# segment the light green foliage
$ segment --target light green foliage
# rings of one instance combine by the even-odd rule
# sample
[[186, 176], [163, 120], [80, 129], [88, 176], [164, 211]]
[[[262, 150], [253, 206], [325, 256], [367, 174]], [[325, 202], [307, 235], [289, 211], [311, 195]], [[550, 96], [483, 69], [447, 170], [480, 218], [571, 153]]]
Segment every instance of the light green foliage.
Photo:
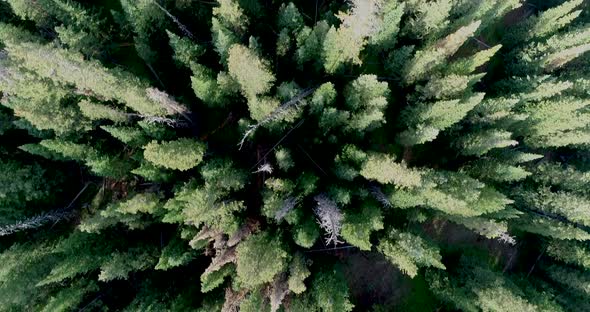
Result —
[[157, 60], [158, 53], [150, 47], [150, 39], [158, 29], [164, 26], [165, 18], [164, 12], [161, 11], [152, 1], [146, 0], [133, 1], [127, 0], [121, 0], [121, 6], [126, 17], [126, 22], [130, 24], [135, 35], [134, 38], [135, 48], [139, 56], [148, 63], [152, 63]]
[[400, 22], [404, 13], [405, 5], [406, 4], [391, 0], [393, 1], [384, 1], [380, 9], [383, 21], [379, 30], [370, 36], [369, 43], [381, 51], [386, 51], [393, 48], [397, 42], [397, 38], [400, 28]]
[[448, 72], [460, 75], [465, 75], [473, 73], [477, 69], [489, 61], [502, 47], [502, 45], [497, 45], [488, 49], [480, 51], [471, 56], [459, 59], [453, 62], [449, 65]]
[[496, 212], [504, 209], [507, 205], [513, 202], [505, 196], [492, 188], [464, 174], [444, 171], [428, 171], [423, 176], [423, 182], [420, 187], [407, 190], [401, 189], [396, 190], [388, 197], [394, 207], [405, 208], [420, 206], [424, 206], [444, 212], [451, 215], [468, 216], [477, 216], [486, 213]]
[[169, 200], [164, 207], [168, 211], [164, 218], [164, 222], [178, 223], [188, 223], [198, 227], [204, 224], [231, 235], [239, 229], [239, 220], [235, 213], [245, 208], [241, 201], [226, 199], [230, 192], [239, 188], [244, 182], [246, 176], [242, 171], [235, 168], [230, 160], [217, 160], [209, 162], [201, 169], [201, 174], [205, 180], [205, 186], [198, 186], [194, 181], [186, 184], [176, 192], [175, 197]]
[[[451, 34], [428, 47], [422, 50], [417, 51], [412, 59], [406, 63], [403, 69], [405, 83], [410, 84], [423, 79], [436, 68], [444, 63], [445, 59], [451, 56], [462, 46], [465, 41], [473, 35], [480, 25], [481, 21], [476, 21], [466, 26], [459, 28], [456, 32]], [[441, 0], [447, 2], [447, 0]]]
[[315, 243], [320, 236], [320, 231], [319, 227], [317, 223], [314, 219], [305, 219], [298, 224], [293, 231], [293, 238], [295, 243], [300, 246], [306, 248], [311, 248]]
[[506, 243], [515, 244], [514, 240], [508, 233], [508, 227], [507, 222], [492, 219], [488, 219], [484, 217], [470, 217], [452, 216], [448, 215], [444, 216], [455, 223], [462, 225], [467, 228], [487, 238], [492, 239], [497, 239]]
[[149, 181], [162, 182], [170, 180], [173, 174], [170, 170], [164, 169], [149, 162], [146, 161], [141, 163], [139, 167], [132, 170], [131, 169], [131, 173], [140, 176]]
[[254, 290], [240, 303], [239, 310], [245, 312], [266, 312], [270, 311], [270, 305], [267, 303], [260, 290]]
[[533, 174], [522, 167], [510, 165], [493, 159], [483, 159], [478, 161], [471, 163], [464, 168], [464, 170], [474, 177], [484, 180], [488, 180], [500, 182], [511, 182], [520, 181]]
[[224, 282], [225, 278], [231, 275], [235, 275], [235, 265], [231, 264], [231, 263], [224, 266], [218, 270], [212, 272], [208, 274], [203, 274], [201, 277], [201, 292], [206, 293], [211, 291], [219, 286]]
[[322, 20], [317, 22], [313, 29], [308, 27], [304, 27], [297, 36], [296, 39], [297, 51], [296, 49], [295, 57], [299, 66], [302, 67], [305, 63], [313, 61], [318, 68], [323, 66], [322, 59], [325, 39], [330, 27], [326, 21]]
[[156, 248], [154, 247], [150, 248], [140, 247], [130, 249], [124, 252], [116, 252], [110, 255], [108, 259], [100, 266], [100, 273], [98, 277], [98, 281], [109, 281], [117, 279], [128, 279], [128, 275], [132, 272], [144, 270], [153, 267], [158, 259], [156, 255]]
[[375, 204], [370, 202], [366, 203], [363, 203], [358, 211], [346, 211], [342, 227], [341, 234], [345, 241], [354, 246], [358, 247], [362, 250], [371, 250], [372, 245], [370, 241], [371, 232], [383, 229], [384, 228], [383, 221], [383, 216], [380, 208]]
[[94, 173], [101, 176], [120, 178], [126, 176], [130, 170], [129, 163], [119, 158], [104, 154], [88, 145], [75, 143], [67, 141], [55, 140], [43, 140], [39, 144], [51, 151], [59, 154], [67, 159], [75, 160], [85, 163], [90, 169]]
[[24, 118], [36, 128], [40, 130], [53, 130], [57, 135], [62, 135], [90, 130], [90, 124], [78, 110], [72, 98], [67, 96], [67, 90], [46, 79], [41, 79], [33, 74], [17, 68], [15, 64], [8, 63], [6, 72], [0, 80], [0, 90], [5, 94], [1, 104], [13, 110], [15, 116]]
[[141, 129], [135, 127], [131, 127], [111, 126], [106, 125], [104, 126], [100, 126], [100, 128], [107, 132], [115, 138], [124, 143], [136, 147], [140, 147], [147, 143], [147, 139]]
[[529, 116], [520, 126], [517, 132], [525, 135], [525, 142], [534, 147], [541, 147], [564, 146], [574, 144], [581, 144], [589, 142], [588, 137], [584, 134], [588, 132], [586, 128], [587, 122], [590, 118], [590, 114], [585, 113], [583, 109], [588, 105], [588, 102], [582, 99], [570, 97], [561, 97], [557, 99], [526, 104], [522, 109]]
[[[244, 31], [242, 30], [247, 24], [248, 20], [244, 18], [242, 24], [237, 25], [237, 29], [231, 29], [234, 27], [228, 19], [232, 19], [232, 16], [225, 17], [216, 11], [212, 20], [211, 32], [216, 52], [219, 54], [221, 64], [227, 64], [228, 58], [228, 53], [231, 46], [239, 42], [238, 36]], [[235, 3], [235, 1], [228, 0], [230, 1], [222, 1], [222, 3]], [[223, 4], [220, 9], [224, 7]]]
[[295, 208], [297, 202], [296, 198], [292, 197], [295, 185], [291, 180], [275, 178], [270, 178], [265, 181], [266, 189], [263, 194], [263, 201], [262, 214], [268, 218], [279, 222], [286, 217], [289, 212]]
[[237, 82], [240, 86], [242, 92], [248, 100], [248, 105], [252, 118], [259, 121], [271, 113], [280, 104], [274, 99], [258, 96], [268, 92], [272, 86], [275, 80], [274, 75], [270, 72], [269, 67], [265, 60], [261, 59], [255, 52], [244, 46], [236, 44], [231, 47], [229, 51], [228, 62], [229, 73]]
[[201, 175], [205, 181], [207, 186], [215, 189], [223, 194], [229, 191], [237, 191], [244, 185], [246, 178], [246, 173], [242, 170], [236, 167], [232, 160], [228, 159], [214, 159], [207, 162], [201, 170]]
[[170, 44], [174, 51], [174, 59], [182, 65], [190, 68], [193, 73], [191, 80], [191, 84], [196, 96], [206, 104], [212, 106], [224, 106], [228, 100], [228, 96], [239, 91], [239, 87], [233, 78], [226, 73], [222, 71], [218, 73], [216, 79], [213, 71], [207, 67], [197, 62], [198, 58], [205, 52], [203, 47], [195, 44], [187, 38], [182, 38], [170, 32], [167, 32], [170, 40]]
[[279, 10], [277, 20], [277, 24], [280, 29], [296, 30], [299, 29], [304, 22], [303, 17], [295, 5], [291, 1], [287, 4], [282, 4]]
[[155, 269], [160, 270], [168, 270], [177, 267], [182, 266], [187, 264], [196, 258], [196, 252], [192, 249], [190, 249], [187, 243], [181, 239], [175, 237], [163, 248], [159, 259], [157, 265], [156, 263]]
[[243, 202], [234, 200], [223, 200], [223, 194], [210, 187], [197, 187], [189, 183], [176, 193], [175, 197], [167, 202], [164, 208], [169, 211], [164, 218], [164, 222], [170, 222], [187, 223], [199, 226], [206, 224], [229, 234], [234, 232], [238, 229], [239, 221], [235, 213], [244, 209]]
[[144, 155], [145, 159], [156, 165], [166, 168], [183, 171], [188, 170], [198, 165], [202, 161], [206, 148], [204, 144], [188, 138], [182, 138], [177, 140], [159, 143], [158, 141], [152, 141], [144, 147]]
[[570, 241], [552, 240], [547, 248], [547, 254], [556, 259], [568, 264], [575, 265], [580, 267], [586, 269], [590, 268], [590, 249], [586, 246], [578, 242]]
[[539, 311], [538, 307], [533, 304], [523, 297], [523, 292], [513, 283], [507, 278], [498, 273], [491, 271], [490, 269], [468, 263], [462, 259], [462, 268], [459, 276], [450, 276], [442, 272], [429, 272], [427, 278], [430, 288], [437, 297], [446, 302], [450, 303], [453, 308], [469, 312], [484, 311], [488, 312], [497, 311], [519, 311], [528, 312]]
[[543, 72], [551, 72], [557, 70], [578, 57], [589, 51], [590, 51], [590, 27], [587, 25], [572, 29], [570, 32], [556, 34], [539, 44], [531, 44], [520, 52], [515, 56], [517, 61], [513, 67], [514, 72], [518, 74], [531, 73], [537, 74]]
[[233, 45], [229, 51], [228, 64], [229, 74], [234, 77], [240, 86], [242, 91], [247, 98], [253, 98], [261, 94], [268, 92], [275, 80], [275, 78], [268, 68], [268, 64], [253, 51], [242, 45]]
[[393, 157], [383, 154], [373, 154], [368, 156], [367, 160], [363, 165], [360, 174], [367, 179], [377, 181], [384, 184], [388, 184], [392, 183], [399, 187], [409, 188], [421, 185], [421, 172], [414, 169], [407, 168], [404, 162], [398, 163], [395, 162]]
[[104, 26], [97, 15], [86, 10], [79, 4], [75, 2], [66, 0], [43, 0], [39, 1], [25, 0], [10, 0], [9, 4], [17, 16], [25, 20], [30, 20], [42, 28], [53, 28], [54, 26], [60, 41], [72, 49], [79, 51], [86, 55], [93, 55], [98, 54], [100, 46], [106, 39], [100, 28]]
[[566, 218], [570, 221], [586, 225], [590, 225], [590, 202], [586, 197], [563, 191], [555, 192], [550, 191], [548, 188], [541, 188], [536, 191], [532, 190], [524, 190], [518, 191], [517, 195], [524, 205], [532, 209], [551, 214], [555, 214]]
[[484, 131], [475, 132], [465, 136], [457, 142], [458, 147], [463, 155], [473, 155], [480, 156], [495, 148], [503, 148], [518, 145], [518, 141], [511, 139], [512, 133], [500, 130], [482, 130]]
[[410, 146], [427, 142], [435, 139], [440, 131], [447, 129], [460, 121], [478, 104], [482, 101], [484, 93], [478, 93], [462, 100], [459, 99], [439, 101], [432, 103], [421, 102], [405, 109], [402, 113], [402, 121], [411, 128], [399, 134], [399, 139], [402, 144]]
[[237, 281], [244, 287], [249, 288], [253, 288], [265, 283], [269, 283], [274, 279], [275, 275], [283, 271], [287, 268], [287, 263], [289, 256], [287, 252], [282, 248], [278, 237], [272, 238], [269, 233], [265, 232], [253, 235], [237, 246]]
[[332, 269], [325, 269], [315, 274], [312, 284], [311, 294], [316, 304], [320, 311], [329, 312], [345, 312], [352, 311], [354, 305], [350, 302], [348, 286], [340, 270], [336, 267]]
[[[34, 21], [37, 25], [42, 26], [51, 26], [51, 17], [52, 11], [56, 9], [56, 7], [51, 5], [53, 1], [49, 0], [36, 1], [34, 6], [33, 1], [29, 0], [11, 0], [7, 1], [10, 6], [15, 14], [21, 19]], [[47, 11], [47, 9], [54, 9], [51, 11]]]
[[215, 80], [212, 73], [205, 67], [194, 63], [192, 67], [194, 76], [191, 77], [192, 87], [196, 96], [208, 105], [213, 106], [224, 106], [227, 102], [229, 96], [239, 92], [239, 86], [235, 80], [231, 76], [224, 72], [220, 72]]
[[194, 62], [205, 52], [203, 47], [194, 43], [190, 39], [183, 37], [181, 37], [167, 30], [166, 32], [169, 38], [169, 42], [174, 52], [174, 59], [179, 63], [187, 67], [192, 68]]
[[75, 277], [79, 275], [98, 270], [104, 262], [108, 261], [113, 248], [104, 237], [96, 235], [92, 235], [76, 231], [66, 238], [60, 241], [51, 252], [59, 256], [59, 261], [53, 265], [48, 275], [42, 280], [37, 283], [37, 286], [41, 286], [64, 281]]
[[407, 7], [407, 11], [414, 13], [412, 18], [410, 18], [406, 25], [405, 30], [406, 32], [410, 32], [416, 37], [423, 37], [441, 30], [445, 28], [448, 24], [448, 17], [453, 5], [453, 2], [449, 0], [439, 0], [435, 1], [410, 1]]
[[311, 275], [311, 273], [307, 267], [306, 260], [302, 254], [296, 254], [293, 258], [289, 267], [289, 278], [288, 280], [289, 290], [296, 294], [301, 294], [306, 291], [306, 287], [304, 283], [305, 279]]
[[113, 108], [86, 100], [81, 100], [78, 104], [80, 110], [83, 115], [88, 118], [92, 120], [96, 120], [105, 119], [113, 121], [116, 123], [125, 123], [129, 121], [129, 115], [123, 112]]
[[387, 105], [387, 101], [389, 94], [388, 86], [386, 82], [378, 82], [376, 75], [362, 75], [351, 83], [344, 89], [345, 103], [346, 107], [350, 112], [350, 118], [346, 127], [348, 131], [365, 131], [373, 129], [384, 123], [384, 112]]
[[475, 312], [590, 311], [590, 105], [590, 3], [582, 0], [349, 0], [345, 1], [181, 0], [0, 0], [0, 185], [0, 311], [256, 311], [314, 312], [442, 310]]
[[25, 68], [34, 72], [42, 77], [65, 84], [72, 84], [81, 90], [85, 90], [105, 99], [110, 99], [119, 101], [142, 114], [153, 115], [164, 115], [168, 114], [167, 110], [158, 103], [151, 100], [146, 93], [147, 85], [131, 74], [117, 69], [108, 69], [94, 61], [85, 61], [81, 55], [70, 51], [38, 43], [14, 36], [14, 27], [4, 24], [0, 24], [0, 40], [5, 44], [10, 58], [19, 63]]
[[[381, 179], [381, 172], [372, 172], [370, 164], [366, 163], [367, 159], [367, 154], [354, 145], [345, 145], [343, 148], [341, 153], [336, 156], [334, 172], [338, 177], [338, 178], [351, 181], [352, 180], [359, 175], [359, 167], [364, 163], [363, 168], [367, 167], [369, 170], [368, 176], [374, 175], [375, 179], [378, 175]], [[381, 155], [387, 159], [383, 159], [386, 163], [389, 159], [385, 155]], [[373, 159], [380, 160], [378, 156], [373, 155]], [[392, 167], [396, 167], [395, 162]]]
[[541, 38], [555, 33], [569, 24], [576, 18], [577, 18], [583, 10], [579, 10], [580, 6], [583, 2], [583, 0], [569, 0], [558, 6], [549, 9], [539, 14], [528, 19], [521, 25], [519, 25], [520, 30], [517, 34], [524, 37], [519, 39]]
[[391, 229], [387, 237], [381, 239], [377, 249], [395, 266], [400, 269], [403, 273], [408, 275], [412, 278], [416, 276], [420, 267], [433, 267], [445, 270], [447, 268], [441, 263], [442, 258], [437, 247], [418, 236], [410, 233], [401, 233]]
[[315, 114], [320, 114], [324, 109], [333, 105], [337, 95], [337, 91], [336, 91], [333, 83], [328, 82], [321, 85], [316, 89], [310, 102], [310, 110]]
[[583, 230], [570, 224], [564, 223], [547, 216], [528, 214], [522, 216], [513, 223], [517, 228], [523, 231], [528, 232], [547, 237], [564, 240], [574, 240], [583, 241], [590, 240], [590, 233]]
[[275, 152], [275, 157], [278, 165], [281, 170], [286, 171], [287, 171], [295, 166], [295, 165], [291, 156], [291, 153], [289, 149], [285, 148], [278, 148]]
[[348, 63], [355, 64], [362, 64], [359, 55], [367, 41], [366, 39], [379, 31], [383, 22], [379, 11], [382, 0], [368, 0], [364, 1], [356, 0], [352, 0], [350, 12], [344, 13], [340, 13], [338, 17], [342, 23], [337, 29], [332, 26], [327, 33], [323, 45], [323, 54], [324, 68], [327, 73], [334, 73], [340, 70], [344, 64]]
[[417, 87], [417, 90], [422, 94], [420, 98], [424, 100], [427, 99], [434, 99], [438, 100], [443, 99], [452, 99], [463, 94], [464, 92], [483, 77], [483, 74], [471, 75], [465, 75], [462, 76], [458, 75], [452, 74], [447, 76], [441, 77], [436, 76], [430, 79], [427, 84], [422, 87]]
[[98, 233], [121, 222], [131, 229], [142, 229], [146, 227], [150, 224], [149, 220], [145, 218], [146, 214], [156, 215], [161, 213], [162, 206], [158, 195], [154, 193], [141, 193], [129, 198], [128, 200], [109, 204], [104, 210], [99, 211], [85, 219], [80, 223], [79, 228], [81, 231], [91, 233]]
[[562, 164], [554, 162], [542, 162], [535, 166], [531, 166], [531, 169], [534, 174], [531, 178], [536, 181], [548, 185], [559, 186], [562, 189], [572, 191], [585, 193], [587, 190], [587, 186], [590, 182], [590, 172], [577, 170], [574, 166], [563, 166]]

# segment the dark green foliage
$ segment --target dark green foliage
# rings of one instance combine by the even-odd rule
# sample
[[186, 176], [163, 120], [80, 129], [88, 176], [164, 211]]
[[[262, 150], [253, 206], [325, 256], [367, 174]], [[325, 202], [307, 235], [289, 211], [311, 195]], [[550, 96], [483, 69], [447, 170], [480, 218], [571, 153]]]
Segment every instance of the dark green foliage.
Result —
[[448, 310], [475, 311], [590, 311], [590, 125], [590, 3], [582, 0], [352, 0], [348, 1], [174, 0], [6, 0], [0, 4], [0, 311], [295, 311], [308, 312]]

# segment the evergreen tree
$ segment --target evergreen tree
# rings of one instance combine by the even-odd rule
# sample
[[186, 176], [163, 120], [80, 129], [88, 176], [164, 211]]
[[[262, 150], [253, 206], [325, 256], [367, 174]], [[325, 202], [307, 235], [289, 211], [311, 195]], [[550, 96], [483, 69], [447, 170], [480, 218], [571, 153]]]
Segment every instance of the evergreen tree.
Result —
[[0, 310], [5, 311], [353, 311], [428, 310], [495, 311], [590, 311], [588, 284], [590, 225], [588, 210], [589, 182], [590, 16], [587, 1], [443, 0], [261, 1], [257, 0], [177, 1], [136, 1], [0, 0], [0, 261]]
[[187, 138], [174, 141], [164, 142], [160, 143], [155, 140], [144, 146], [144, 157], [153, 164], [167, 168], [184, 171], [192, 168], [196, 166], [201, 162], [205, 152], [205, 147], [203, 144]]

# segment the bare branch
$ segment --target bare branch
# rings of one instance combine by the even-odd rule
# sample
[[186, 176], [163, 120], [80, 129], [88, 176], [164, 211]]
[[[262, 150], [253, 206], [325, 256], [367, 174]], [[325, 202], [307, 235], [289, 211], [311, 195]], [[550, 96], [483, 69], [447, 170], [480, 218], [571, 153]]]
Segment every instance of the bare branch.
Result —
[[324, 194], [321, 194], [314, 197], [314, 199], [318, 204], [314, 210], [315, 214], [319, 217], [318, 222], [320, 226], [326, 233], [326, 245], [332, 243], [335, 245], [342, 242], [338, 240], [338, 235], [339, 237], [342, 224], [343, 216], [337, 205]]
[[275, 312], [275, 311], [279, 310], [280, 306], [282, 303], [285, 297], [289, 292], [287, 277], [286, 273], [283, 273], [276, 276], [274, 280], [271, 288], [269, 297], [271, 306], [271, 312]]
[[373, 197], [380, 203], [382, 204], [384, 208], [392, 208], [393, 206], [389, 199], [387, 197], [378, 186], [374, 185], [370, 187], [370, 192]]
[[298, 201], [295, 197], [288, 197], [288, 198], [284, 200], [283, 204], [280, 210], [276, 212], [275, 217], [275, 221], [278, 222], [280, 221], [297, 205]]
[[266, 163], [262, 165], [255, 171], [252, 173], [260, 173], [264, 172], [270, 174], [272, 174], [273, 170], [273, 168], [270, 163]]
[[6, 236], [15, 233], [27, 230], [32, 229], [38, 228], [50, 222], [56, 223], [62, 221], [69, 219], [76, 213], [70, 209], [75, 202], [88, 187], [91, 183], [87, 183], [82, 189], [69, 204], [68, 206], [42, 214], [32, 217], [28, 219], [16, 222], [17, 223], [1, 226], [0, 227], [0, 236]]
[[172, 19], [172, 20], [187, 37], [194, 40], [194, 35], [189, 31], [187, 27], [183, 24], [173, 15], [167, 10], [158, 3], [157, 1], [153, 0], [153, 3], [169, 17]]
[[67, 211], [60, 209], [61, 210], [56, 210], [43, 214], [35, 216], [31, 218], [8, 225], [0, 227], [0, 236], [4, 236], [23, 231], [38, 228], [44, 225], [49, 222], [57, 222], [69, 219], [73, 215], [73, 211]]
[[244, 225], [235, 233], [228, 239], [227, 244], [228, 247], [232, 247], [236, 245], [241, 241], [252, 233], [258, 230], [260, 226], [259, 222], [253, 219], [248, 219]]
[[236, 249], [234, 246], [233, 248], [229, 248], [218, 251], [216, 255], [212, 260], [211, 264], [207, 268], [203, 274], [205, 275], [216, 271], [222, 268], [226, 264], [233, 262], [235, 262], [237, 258]]
[[289, 100], [285, 102], [257, 124], [249, 126], [247, 131], [244, 134], [239, 144], [238, 143], [239, 149], [241, 149], [247, 137], [249, 136], [259, 128], [264, 125], [272, 121], [278, 119], [282, 115], [286, 113], [291, 108], [297, 106], [301, 100], [313, 93], [319, 86], [315, 86], [304, 90]]
[[166, 93], [155, 88], [147, 88], [146, 91], [147, 96], [152, 100], [158, 103], [164, 107], [169, 113], [177, 113], [183, 116], [189, 123], [194, 124], [194, 123], [190, 118], [187, 113], [187, 109], [182, 105], [173, 99]]

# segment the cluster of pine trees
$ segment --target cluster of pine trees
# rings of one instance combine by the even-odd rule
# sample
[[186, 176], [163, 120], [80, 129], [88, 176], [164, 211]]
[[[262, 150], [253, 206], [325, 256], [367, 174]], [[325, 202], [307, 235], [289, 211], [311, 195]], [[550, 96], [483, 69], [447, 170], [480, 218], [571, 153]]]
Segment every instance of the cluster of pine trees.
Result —
[[[0, 4], [0, 311], [336, 311], [590, 311], [590, 2], [585, 0], [289, 0], [6, 0]], [[383, 291], [397, 300], [373, 300], [377, 282], [382, 276], [366, 267], [386, 262], [398, 278]]]

